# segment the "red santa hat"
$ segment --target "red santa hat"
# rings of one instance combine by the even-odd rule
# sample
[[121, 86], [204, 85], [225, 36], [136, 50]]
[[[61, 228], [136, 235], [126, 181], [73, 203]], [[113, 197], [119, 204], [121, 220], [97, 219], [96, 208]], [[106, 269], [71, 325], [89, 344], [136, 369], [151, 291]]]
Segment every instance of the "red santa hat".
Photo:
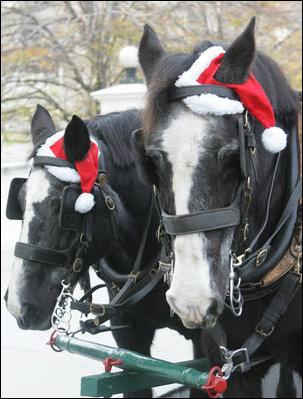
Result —
[[[76, 170], [66, 167], [59, 167], [47, 165], [46, 166], [49, 172], [59, 179], [66, 182], [80, 182], [81, 186], [82, 192], [75, 202], [75, 210], [81, 213], [85, 213], [90, 211], [94, 205], [94, 197], [91, 193], [98, 171], [98, 162], [99, 150], [96, 142], [91, 137], [91, 146], [87, 154], [83, 160], [75, 162]], [[37, 155], [42, 156], [52, 156], [67, 160], [63, 145], [64, 137], [64, 131], [61, 131], [48, 138], [45, 143], [41, 146], [37, 152]]]
[[220, 65], [225, 52], [221, 46], [213, 46], [204, 51], [188, 70], [181, 74], [175, 84], [177, 87], [202, 84], [211, 85], [218, 85], [231, 88], [236, 92], [239, 97], [240, 101], [233, 100], [226, 98], [222, 98], [212, 94], [203, 94], [199, 96], [192, 96], [188, 97], [183, 100], [187, 106], [195, 112], [201, 114], [212, 114], [219, 115], [241, 113], [246, 108], [265, 128], [262, 137], [262, 141], [265, 148], [268, 152], [276, 153], [284, 149], [287, 144], [287, 135], [283, 130], [275, 126], [275, 121], [273, 109], [263, 89], [251, 72], [248, 78], [243, 84], [226, 84], [216, 81], [214, 76]]

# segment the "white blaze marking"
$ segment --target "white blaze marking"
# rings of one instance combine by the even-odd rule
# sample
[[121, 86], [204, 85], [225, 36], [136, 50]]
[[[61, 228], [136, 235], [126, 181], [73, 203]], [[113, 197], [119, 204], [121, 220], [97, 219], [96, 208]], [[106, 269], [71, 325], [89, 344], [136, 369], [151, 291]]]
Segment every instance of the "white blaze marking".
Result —
[[[174, 274], [171, 286], [167, 293], [167, 298], [169, 303], [178, 314], [185, 320], [200, 323], [205, 315], [210, 302], [211, 295], [209, 269], [205, 254], [205, 240], [202, 234], [177, 235], [174, 242], [175, 260], [175, 267]], [[191, 189], [193, 184], [193, 176], [203, 150], [202, 143], [207, 137], [209, 129], [205, 120], [189, 111], [184, 110], [169, 126], [163, 133], [163, 150], [168, 153], [168, 158], [172, 166], [172, 186], [175, 198], [176, 215], [189, 213], [188, 207]]]
[[[50, 184], [46, 178], [45, 170], [40, 169], [32, 170], [27, 182], [24, 218], [20, 237], [20, 241], [27, 244], [29, 241], [28, 234], [29, 236], [29, 225], [35, 214], [34, 211], [34, 204], [42, 201], [47, 197]], [[7, 303], [8, 309], [13, 316], [20, 316], [21, 307], [20, 298], [20, 289], [26, 273], [23, 264], [23, 259], [15, 257], [13, 262], [11, 278], [9, 284], [9, 293]]]

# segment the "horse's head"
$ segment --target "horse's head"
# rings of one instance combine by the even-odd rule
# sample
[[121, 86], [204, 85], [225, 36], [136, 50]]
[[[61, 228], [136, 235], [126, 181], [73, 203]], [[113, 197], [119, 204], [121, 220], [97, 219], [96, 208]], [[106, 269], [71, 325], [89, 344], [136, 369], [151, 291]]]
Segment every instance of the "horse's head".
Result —
[[[62, 288], [61, 281], [67, 278], [71, 272], [71, 265], [78, 247], [79, 232], [65, 220], [66, 227], [59, 224], [61, 204], [65, 187], [80, 182], [80, 176], [76, 170], [68, 166], [86, 158], [91, 146], [90, 136], [85, 124], [80, 118], [74, 116], [64, 131], [56, 133], [55, 126], [47, 110], [42, 107], [38, 106], [33, 118], [31, 127], [32, 139], [35, 148], [33, 153], [34, 161], [29, 177], [18, 189], [13, 200], [17, 201], [21, 211], [22, 225], [20, 240], [16, 247], [11, 277], [6, 297], [8, 310], [17, 320], [19, 327], [26, 329], [47, 329], [51, 327], [50, 319], [56, 300]], [[54, 155], [50, 148], [59, 138], [63, 138], [63, 145], [67, 160], [61, 165], [46, 165], [40, 157], [41, 164], [35, 162], [37, 156], [58, 159], [63, 157]], [[81, 225], [83, 215], [80, 209], [77, 213], [73, 207], [74, 214], [67, 215], [71, 223], [76, 222]], [[83, 279], [88, 265], [84, 264], [83, 269], [79, 274]]]
[[[219, 314], [223, 311], [223, 306], [228, 287], [230, 271], [230, 251], [235, 243], [235, 233], [238, 228], [237, 211], [240, 207], [240, 195], [243, 178], [243, 166], [240, 158], [239, 123], [244, 117], [244, 106], [238, 97], [233, 98], [226, 93], [224, 85], [240, 85], [247, 81], [255, 56], [254, 28], [256, 20], [253, 18], [245, 30], [228, 48], [214, 45], [208, 41], [200, 43], [192, 54], [169, 54], [165, 52], [156, 34], [149, 26], [145, 27], [139, 50], [139, 60], [147, 81], [149, 92], [145, 109], [143, 113], [143, 134], [139, 131], [134, 134], [134, 144], [139, 172], [144, 180], [156, 186], [166, 227], [179, 231], [171, 234], [172, 249], [174, 253], [174, 271], [170, 287], [166, 295], [169, 305], [180, 317], [186, 327], [213, 327]], [[215, 74], [216, 81], [222, 84], [209, 93], [200, 96], [201, 92], [194, 96], [193, 89], [199, 89], [198, 79], [202, 71], [207, 71], [212, 61], [220, 58], [220, 65]], [[265, 171], [267, 162], [272, 162], [273, 155], [264, 150], [266, 140], [261, 141], [261, 132], [265, 128], [255, 120], [258, 129], [253, 146], [258, 148], [251, 148], [251, 155], [256, 163], [263, 158], [264, 170], [259, 173], [260, 182], [269, 178]], [[231, 206], [235, 209], [235, 220], [227, 223], [227, 212], [222, 209]], [[255, 205], [261, 208], [254, 221], [257, 227], [263, 214], [263, 204]], [[256, 183], [254, 173], [245, 183], [248, 190]], [[204, 213], [198, 217], [187, 218], [198, 213]], [[218, 94], [217, 88], [223, 89], [223, 94]], [[201, 221], [204, 227], [195, 226]], [[183, 86], [184, 91], [175, 91]], [[281, 132], [281, 140], [286, 139]]]

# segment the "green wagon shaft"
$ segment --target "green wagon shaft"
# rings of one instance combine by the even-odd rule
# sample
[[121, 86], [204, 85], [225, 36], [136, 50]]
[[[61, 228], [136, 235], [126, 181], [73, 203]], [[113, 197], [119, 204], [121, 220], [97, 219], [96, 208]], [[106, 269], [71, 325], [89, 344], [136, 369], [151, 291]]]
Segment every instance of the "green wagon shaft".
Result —
[[[209, 365], [205, 359], [196, 360], [180, 363], [173, 363], [142, 355], [136, 352], [127, 350], [120, 348], [115, 348], [96, 343], [61, 335], [55, 338], [55, 346], [61, 349], [93, 359], [103, 361], [110, 357], [115, 361], [121, 358], [121, 365], [116, 365], [116, 367], [122, 368], [125, 372], [112, 373], [106, 372], [102, 374], [92, 376], [82, 377], [81, 384], [81, 396], [99, 396], [108, 397], [114, 394], [120, 393], [174, 383], [179, 383], [189, 387], [200, 389], [207, 383]], [[203, 371], [196, 369], [201, 367]]]

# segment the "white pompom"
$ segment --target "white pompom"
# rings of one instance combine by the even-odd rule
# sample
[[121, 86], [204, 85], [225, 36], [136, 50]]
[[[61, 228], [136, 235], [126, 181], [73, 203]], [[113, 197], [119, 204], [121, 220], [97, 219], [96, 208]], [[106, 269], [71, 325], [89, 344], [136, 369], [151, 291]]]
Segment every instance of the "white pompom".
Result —
[[286, 148], [287, 142], [287, 134], [280, 128], [276, 127], [272, 127], [270, 128], [265, 130], [262, 135], [262, 141], [265, 149], [270, 152], [273, 153], [277, 153], [281, 151]]
[[93, 207], [95, 202], [94, 201], [94, 196], [90, 193], [82, 193], [78, 198], [75, 203], [75, 207], [74, 207], [76, 211], [82, 213], [86, 213], [90, 211]]

